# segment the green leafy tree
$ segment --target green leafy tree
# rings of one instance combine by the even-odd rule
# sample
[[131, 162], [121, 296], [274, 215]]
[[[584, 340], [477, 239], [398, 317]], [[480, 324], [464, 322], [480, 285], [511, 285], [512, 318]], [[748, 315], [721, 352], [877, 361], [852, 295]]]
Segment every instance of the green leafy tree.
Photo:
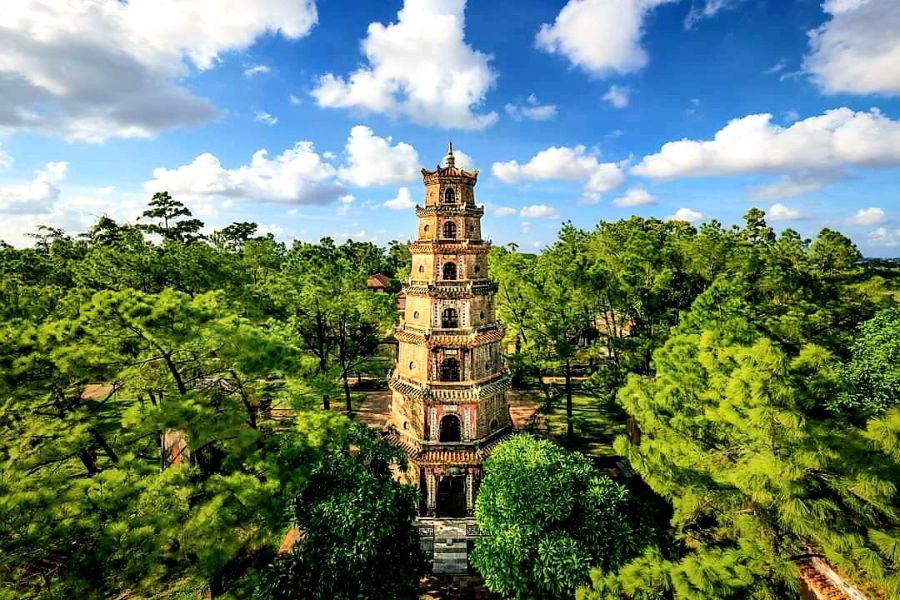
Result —
[[632, 523], [628, 514], [628, 494], [626, 489], [596, 471], [587, 458], [528, 435], [519, 435], [499, 445], [485, 463], [485, 473], [476, 504], [476, 519], [485, 537], [477, 539], [471, 559], [490, 589], [507, 597], [538, 599], [572, 597], [577, 586], [587, 583], [590, 567], [595, 566], [605, 570], [617, 567], [634, 554], [643, 544], [643, 534]]
[[335, 246], [332, 240], [325, 238], [318, 244], [297, 244], [286, 254], [280, 277], [267, 288], [274, 302], [293, 328], [300, 341], [300, 345], [316, 359], [314, 374], [320, 383], [324, 406], [328, 408], [333, 379], [338, 379], [342, 384], [347, 413], [352, 412], [352, 400], [349, 380], [352, 373], [378, 366], [368, 359], [376, 353], [396, 316], [393, 295], [371, 293], [366, 286], [367, 272], [353, 257], [360, 249], [360, 245]]
[[[680, 598], [793, 598], [798, 594], [798, 574], [791, 558], [808, 552], [810, 547], [823, 553], [845, 573], [881, 587], [889, 595], [897, 593], [900, 582], [892, 546], [898, 524], [896, 486], [900, 472], [888, 446], [864, 430], [830, 420], [820, 409], [836, 387], [834, 357], [822, 348], [808, 344], [796, 352], [761, 334], [752, 322], [742, 322], [741, 316], [756, 307], [735, 297], [730, 303], [710, 304], [707, 316], [700, 301], [679, 332], [654, 354], [655, 377], [632, 376], [618, 395], [626, 410], [638, 420], [642, 433], [639, 443], [619, 438], [615, 448], [627, 458], [653, 490], [672, 502], [674, 535], [689, 551], [668, 566], [655, 582], [634, 578], [641, 569], [623, 570], [618, 576], [595, 577], [595, 592], [608, 599], [626, 589], [643, 589], [634, 598], [651, 597], [650, 589]], [[688, 588], [678, 583], [683, 576], [693, 577]]]
[[405, 453], [381, 439], [365, 425], [355, 425], [342, 448], [330, 454], [313, 475], [309, 484], [294, 503], [294, 517], [300, 538], [287, 554], [279, 557], [263, 576], [259, 597], [285, 600], [296, 599], [418, 598], [418, 579], [423, 575], [425, 565], [421, 552], [415, 519], [418, 496], [415, 488], [392, 480], [391, 465], [405, 469]]
[[849, 411], [857, 416], [866, 417], [880, 414], [900, 404], [900, 308], [895, 307], [881, 311], [873, 318], [861, 324], [858, 329], [858, 334], [851, 348], [852, 357], [842, 371], [842, 378], [848, 390], [838, 398], [838, 410]]
[[143, 212], [140, 219], [150, 222], [137, 225], [140, 229], [148, 233], [160, 235], [164, 240], [183, 242], [195, 240], [201, 237], [199, 233], [204, 224], [199, 220], [192, 218], [192, 213], [184, 204], [172, 198], [167, 191], [155, 193], [149, 203], [149, 208]]

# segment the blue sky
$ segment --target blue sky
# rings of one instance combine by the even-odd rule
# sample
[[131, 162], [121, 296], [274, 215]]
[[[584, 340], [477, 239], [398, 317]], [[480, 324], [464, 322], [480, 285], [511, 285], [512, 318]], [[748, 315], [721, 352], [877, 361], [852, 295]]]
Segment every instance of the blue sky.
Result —
[[552, 241], [563, 219], [585, 228], [633, 214], [735, 223], [752, 205], [765, 209], [776, 228], [791, 227], [810, 237], [825, 226], [845, 231], [868, 256], [900, 256], [900, 4], [894, 0], [635, 0], [507, 1], [417, 0], [370, 2], [292, 0], [94, 1], [20, 0], [0, 26], [0, 238], [21, 245], [39, 223], [80, 231], [101, 214], [133, 221], [154, 190], [169, 189], [213, 229], [237, 220], [253, 220], [282, 239], [331, 237], [386, 242], [409, 237], [415, 230], [414, 204], [424, 194], [418, 168], [439, 163], [451, 138], [467, 163], [480, 169], [477, 201], [486, 204], [485, 233], [496, 242], [536, 249]]

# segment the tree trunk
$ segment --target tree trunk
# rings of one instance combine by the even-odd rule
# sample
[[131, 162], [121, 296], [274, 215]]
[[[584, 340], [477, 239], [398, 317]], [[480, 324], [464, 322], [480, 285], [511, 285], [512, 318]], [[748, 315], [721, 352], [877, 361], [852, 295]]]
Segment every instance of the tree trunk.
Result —
[[346, 408], [346, 412], [348, 416], [353, 415], [351, 392], [348, 380], [348, 373], [345, 371], [342, 375], [343, 385], [345, 398]]
[[119, 460], [117, 455], [111, 446], [99, 432], [92, 426], [89, 430], [93, 438], [102, 449], [109, 459], [114, 463], [118, 463]]
[[224, 578], [222, 573], [218, 573], [211, 578], [209, 584], [210, 594], [210, 598], [214, 598], [222, 596], [224, 593]]
[[330, 410], [330, 400], [327, 394], [323, 394], [323, 409], [327, 411], [328, 410]]
[[571, 371], [571, 363], [570, 358], [567, 358], [565, 362], [565, 383], [566, 401], [567, 435], [567, 443], [571, 446], [574, 440], [574, 432], [572, 416], [573, 410]]

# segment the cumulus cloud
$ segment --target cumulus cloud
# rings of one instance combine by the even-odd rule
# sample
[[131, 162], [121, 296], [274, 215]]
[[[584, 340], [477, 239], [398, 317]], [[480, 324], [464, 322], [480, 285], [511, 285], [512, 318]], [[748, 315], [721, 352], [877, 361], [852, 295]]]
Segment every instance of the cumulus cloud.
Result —
[[588, 153], [584, 145], [579, 145], [574, 147], [551, 147], [536, 153], [526, 164], [520, 164], [515, 160], [504, 162], [497, 162], [492, 165], [492, 173], [499, 179], [507, 183], [558, 179], [567, 180], [584, 181], [583, 200], [587, 202], [598, 202], [601, 194], [618, 186], [624, 179], [622, 165], [615, 163], [600, 163], [595, 152]]
[[831, 19], [817, 29], [810, 32], [810, 52], [804, 60], [804, 69], [823, 92], [831, 94], [842, 93], [900, 95], [900, 4], [895, 0], [826, 0], [822, 6], [824, 11], [831, 15]]
[[192, 199], [208, 199], [219, 197], [264, 202], [306, 205], [319, 205], [331, 203], [344, 195], [344, 187], [336, 180], [337, 169], [325, 161], [315, 150], [312, 142], [300, 141], [271, 160], [266, 150], [262, 149], [254, 153], [249, 163], [234, 169], [226, 169], [215, 155], [207, 153], [197, 156], [192, 162], [172, 169], [158, 168], [153, 171], [153, 179], [144, 184], [145, 189], [151, 193], [166, 190], [176, 197], [181, 196]]
[[804, 218], [801, 212], [798, 210], [781, 203], [774, 203], [765, 214], [771, 221], [791, 221], [800, 220]]
[[884, 210], [878, 207], [867, 208], [859, 209], [852, 219], [850, 220], [851, 224], [868, 226], [880, 224], [886, 220], [886, 214]]
[[646, 156], [631, 170], [633, 174], [656, 178], [673, 178], [755, 173], [782, 173], [789, 175], [779, 183], [756, 191], [757, 198], [784, 197], [812, 191], [832, 180], [847, 176], [847, 167], [868, 167], [900, 165], [900, 121], [890, 119], [876, 110], [855, 112], [848, 108], [837, 108], [783, 127], [772, 123], [772, 114], [756, 114], [733, 120], [715, 134], [712, 140], [681, 140], [664, 144], [658, 153]]
[[194, 124], [216, 116], [217, 110], [206, 100], [196, 96], [179, 82], [190, 73], [190, 66], [202, 70], [213, 68], [221, 54], [250, 47], [258, 36], [271, 31], [293, 39], [306, 35], [318, 20], [313, 0], [262, 0], [248, 3], [241, 0], [199, 0], [188, 3], [177, 0], [80, 0], [48, 3], [44, 0], [22, 0], [4, 4], [0, 35], [0, 129], [31, 129], [64, 136], [68, 139], [99, 142], [111, 137], [149, 137], [166, 128]]
[[679, 208], [674, 214], [665, 217], [665, 221], [685, 221], [691, 223], [699, 222], [705, 219], [705, 217], [701, 212], [688, 208]]
[[510, 207], [496, 207], [493, 212], [494, 216], [500, 218], [514, 215], [518, 212], [516, 208]]
[[254, 116], [254, 120], [264, 124], [271, 127], [278, 123], [278, 118], [265, 111], [257, 111]]
[[0, 187], [0, 213], [13, 214], [40, 214], [50, 212], [60, 193], [58, 184], [65, 179], [68, 167], [68, 162], [49, 162], [43, 168], [36, 171], [34, 179], [28, 183], [23, 184]]
[[900, 229], [889, 229], [886, 227], [879, 227], [871, 232], [868, 236], [869, 243], [874, 246], [893, 247], [900, 246]]
[[624, 108], [628, 106], [630, 99], [630, 89], [616, 85], [612, 85], [606, 93], [601, 98], [616, 108]]
[[611, 205], [618, 207], [631, 207], [643, 205], [650, 205], [656, 203], [656, 198], [648, 192], [643, 187], [631, 187], [626, 191], [624, 195], [614, 199]]
[[246, 77], [251, 78], [257, 75], [264, 74], [271, 72], [271, 68], [266, 65], [258, 64], [244, 69], [243, 74]]
[[408, 182], [416, 179], [420, 165], [418, 154], [414, 147], [407, 143], [401, 142], [392, 145], [392, 137], [378, 137], [368, 126], [358, 125], [352, 128], [346, 145], [347, 163], [339, 172], [341, 178], [359, 187]]
[[638, 70], [646, 65], [648, 58], [640, 43], [647, 14], [655, 7], [671, 0], [569, 0], [557, 16], [553, 24], [543, 24], [536, 37], [536, 44], [539, 50], [564, 55], [572, 64], [595, 76], [604, 76], [612, 73], [627, 74]]
[[462, 129], [483, 129], [498, 120], [495, 112], [481, 113], [477, 111], [497, 76], [489, 64], [490, 57], [467, 45], [464, 38], [464, 18], [465, 0], [405, 0], [403, 8], [398, 12], [397, 22], [386, 25], [376, 22], [369, 25], [362, 47], [367, 63], [346, 77], [329, 73], [321, 77], [311, 94], [322, 107], [358, 108], [369, 112], [402, 115], [419, 124]]
[[394, 198], [385, 202], [383, 205], [392, 210], [408, 210], [415, 207], [416, 203], [413, 199], [410, 190], [406, 187], [399, 188], [397, 196]]
[[558, 115], [558, 109], [556, 105], [549, 104], [543, 105], [539, 102], [535, 94], [531, 93], [527, 98], [524, 104], [505, 104], [505, 112], [512, 118], [517, 121], [524, 119], [528, 119], [540, 121], [551, 119]]
[[556, 209], [545, 204], [538, 204], [534, 205], [530, 205], [522, 208], [519, 213], [522, 218], [558, 218], [559, 215]]

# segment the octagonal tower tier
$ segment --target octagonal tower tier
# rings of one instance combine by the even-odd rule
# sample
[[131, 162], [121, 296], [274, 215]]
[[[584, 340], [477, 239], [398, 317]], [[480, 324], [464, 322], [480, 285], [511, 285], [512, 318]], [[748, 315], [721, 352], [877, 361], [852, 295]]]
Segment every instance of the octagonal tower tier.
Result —
[[456, 167], [451, 145], [445, 158], [445, 166], [422, 172], [426, 190], [425, 207], [417, 207], [418, 239], [409, 244], [412, 257], [411, 272], [403, 287], [406, 296], [405, 311], [394, 333], [399, 345], [398, 362], [388, 381], [392, 394], [390, 423], [394, 439], [408, 451], [411, 461], [410, 480], [423, 490], [422, 514], [458, 518], [472, 513], [483, 461], [494, 445], [511, 431], [506, 394], [510, 382], [501, 360], [502, 326], [496, 321], [494, 296], [498, 286], [488, 278], [487, 255], [491, 244], [481, 238], [481, 218], [485, 210], [475, 204], [474, 192], [478, 171], [469, 172]]

